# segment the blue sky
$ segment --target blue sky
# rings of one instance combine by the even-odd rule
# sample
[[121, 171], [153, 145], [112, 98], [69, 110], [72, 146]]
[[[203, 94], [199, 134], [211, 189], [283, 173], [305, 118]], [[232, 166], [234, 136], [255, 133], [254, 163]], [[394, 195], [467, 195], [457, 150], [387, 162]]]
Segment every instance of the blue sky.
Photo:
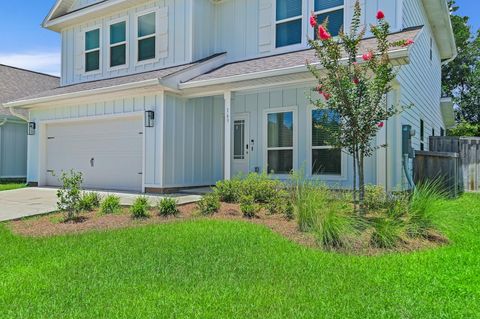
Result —
[[[34, 0], [12, 1], [0, 0], [0, 63], [7, 64], [48, 73], [53, 74], [59, 74], [60, 68], [60, 38], [57, 33], [41, 28], [41, 23], [55, 2], [55, 0]], [[480, 1], [476, 0], [457, 0], [457, 3], [460, 7], [460, 14], [467, 15], [471, 17], [470, 21], [475, 30], [480, 27]]]

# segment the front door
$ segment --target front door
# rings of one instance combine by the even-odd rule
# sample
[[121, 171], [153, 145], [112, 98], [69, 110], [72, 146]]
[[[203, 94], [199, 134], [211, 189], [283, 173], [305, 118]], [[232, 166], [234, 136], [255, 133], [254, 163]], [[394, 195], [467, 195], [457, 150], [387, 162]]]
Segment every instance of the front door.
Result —
[[232, 177], [240, 173], [244, 174], [248, 174], [249, 172], [249, 118], [248, 114], [238, 114], [233, 116], [232, 135]]

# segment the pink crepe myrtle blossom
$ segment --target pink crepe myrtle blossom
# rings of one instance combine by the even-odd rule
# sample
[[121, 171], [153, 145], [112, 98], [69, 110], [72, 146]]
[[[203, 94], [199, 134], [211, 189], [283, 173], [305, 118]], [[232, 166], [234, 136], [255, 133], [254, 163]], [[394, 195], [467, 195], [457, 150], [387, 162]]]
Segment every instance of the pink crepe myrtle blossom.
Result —
[[317, 24], [317, 20], [315, 16], [313, 14], [313, 12], [310, 18], [310, 24], [313, 29]]
[[383, 11], [379, 10], [377, 13], [376, 18], [379, 20], [381, 20], [385, 18], [385, 15]]
[[380, 122], [377, 124], [378, 128], [383, 128], [384, 126], [384, 122]]
[[355, 85], [358, 85], [360, 81], [359, 80], [357, 77], [354, 77], [353, 82]]
[[330, 39], [331, 37], [330, 33], [327, 31], [323, 25], [320, 25], [318, 28], [318, 34], [319, 38], [323, 41]]
[[330, 94], [326, 92], [322, 92], [322, 94], [326, 101], [327, 99], [327, 101], [331, 98], [331, 94]]
[[364, 54], [363, 53], [362, 57], [364, 61], [369, 61], [373, 58], [373, 54], [372, 52], [369, 52]]
[[407, 39], [409, 40], [405, 40], [403, 46], [406, 47], [411, 45], [415, 43], [412, 39]]

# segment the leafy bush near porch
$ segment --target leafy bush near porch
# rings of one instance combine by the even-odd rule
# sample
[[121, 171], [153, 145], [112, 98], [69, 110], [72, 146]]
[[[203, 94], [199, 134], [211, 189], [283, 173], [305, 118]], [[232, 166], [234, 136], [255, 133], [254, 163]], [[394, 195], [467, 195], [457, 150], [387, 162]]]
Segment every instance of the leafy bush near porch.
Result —
[[65, 221], [75, 220], [78, 216], [81, 211], [81, 186], [83, 182], [83, 177], [81, 172], [76, 172], [72, 169], [71, 171], [62, 173], [59, 179], [63, 186], [57, 191], [57, 206], [58, 210], [65, 213]]
[[214, 192], [215, 193], [210, 193], [203, 196], [201, 200], [197, 203], [197, 206], [199, 210], [202, 215], [212, 215], [217, 212], [220, 208], [220, 198], [218, 194]]
[[219, 197], [222, 202], [231, 203], [238, 203], [241, 197], [243, 183], [241, 179], [237, 176], [230, 180], [222, 180], [216, 183], [214, 191]]
[[240, 209], [245, 217], [249, 218], [253, 218], [256, 217], [261, 208], [259, 204], [256, 203], [254, 197], [250, 195], [244, 195], [241, 200], [240, 205]]
[[133, 218], [145, 218], [149, 217], [149, 213], [150, 205], [148, 198], [144, 196], [140, 196], [135, 199], [135, 200], [133, 204], [130, 209]]
[[98, 193], [94, 192], [83, 192], [81, 196], [79, 204], [80, 206], [80, 210], [89, 212], [94, 210], [95, 209], [100, 207], [100, 204], [102, 199], [101, 197]]
[[168, 217], [169, 216], [176, 216], [178, 213], [177, 202], [175, 199], [171, 198], [163, 198], [158, 202], [157, 207], [157, 209], [160, 216]]
[[103, 200], [101, 203], [100, 208], [100, 213], [103, 214], [114, 214], [119, 212], [121, 208], [120, 201], [120, 197], [119, 197], [115, 195], [107, 195]]

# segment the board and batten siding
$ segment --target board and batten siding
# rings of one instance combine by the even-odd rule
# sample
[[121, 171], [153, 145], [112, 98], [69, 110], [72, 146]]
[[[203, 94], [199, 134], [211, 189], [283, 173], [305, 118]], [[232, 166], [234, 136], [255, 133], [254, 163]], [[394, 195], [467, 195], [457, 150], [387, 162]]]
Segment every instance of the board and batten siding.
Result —
[[[294, 170], [302, 170], [309, 176], [311, 170], [309, 166], [310, 147], [311, 133], [310, 125], [308, 122], [311, 109], [308, 100], [308, 96], [311, 92], [311, 88], [307, 86], [297, 87], [286, 87], [271, 89], [248, 93], [237, 93], [233, 94], [232, 110], [232, 117], [236, 114], [249, 114], [249, 140], [254, 139], [253, 151], [249, 153], [249, 168], [250, 172], [254, 172], [257, 167], [262, 171], [266, 170], [265, 163], [265, 142], [265, 112], [271, 109], [280, 110], [283, 108], [296, 108], [296, 117], [294, 120], [297, 124], [297, 138], [294, 142], [294, 146], [297, 150], [296, 161], [297, 165]], [[330, 178], [313, 176], [314, 179], [320, 180], [334, 187], [351, 187], [353, 171], [351, 158], [348, 155], [344, 155], [344, 178]], [[376, 157], [374, 156], [366, 160], [366, 183], [376, 183], [376, 174], [375, 165]]]
[[[9, 119], [4, 125], [0, 126], [0, 179], [5, 178], [25, 178], [27, 171], [27, 123], [13, 119]], [[0, 118], [0, 122], [2, 122], [4, 118]]]
[[[157, 0], [119, 12], [103, 18], [62, 30], [61, 34], [62, 40], [62, 58], [61, 85], [68, 85], [81, 82], [96, 80], [148, 71], [191, 62], [191, 27], [190, 23], [191, 7], [188, 0]], [[140, 63], [136, 63], [136, 24], [137, 14], [156, 9], [158, 14], [157, 43], [157, 51], [158, 59]], [[113, 22], [118, 22], [127, 20], [127, 63], [126, 67], [109, 68], [109, 25]], [[101, 29], [101, 50], [100, 71], [84, 73], [84, 35], [85, 31], [97, 27]]]
[[164, 162], [164, 187], [166, 188], [213, 185], [223, 178], [223, 145], [224, 136], [223, 132], [224, 120], [224, 101], [222, 96], [187, 99], [166, 93], [165, 99]]
[[164, 100], [164, 93], [153, 95], [135, 96], [113, 100], [100, 101], [95, 103], [76, 105], [49, 107], [51, 108], [40, 108], [31, 110], [29, 116], [31, 121], [35, 121], [38, 125], [36, 134], [28, 137], [28, 149], [29, 155], [27, 175], [28, 181], [39, 182], [39, 156], [46, 156], [40, 152], [43, 147], [41, 138], [45, 139], [44, 132], [40, 132], [46, 129], [45, 125], [41, 124], [57, 120], [88, 120], [113, 118], [116, 116], [139, 114], [143, 120], [143, 113], [146, 109], [155, 111], [156, 117], [156, 125], [152, 128], [145, 128], [145, 173], [145, 184], [153, 186], [161, 186], [161, 154], [159, 150], [161, 149], [163, 133], [160, 124], [163, 120], [161, 111]]
[[[404, 15], [403, 13], [405, 27], [424, 25], [423, 29], [416, 40], [415, 44], [410, 50], [410, 64], [402, 66], [397, 78], [401, 88], [401, 105], [412, 107], [402, 112], [402, 124], [407, 124], [412, 126], [416, 133], [412, 140], [414, 149], [420, 150], [420, 119], [424, 120], [424, 142], [425, 150], [428, 150], [428, 141], [434, 128], [436, 136], [440, 134], [440, 128], [445, 128], [442, 117], [440, 105], [441, 93], [441, 62], [438, 48], [425, 12], [422, 4], [416, 0], [404, 0]], [[432, 60], [430, 60], [430, 40], [434, 46], [432, 47], [433, 53]]]

